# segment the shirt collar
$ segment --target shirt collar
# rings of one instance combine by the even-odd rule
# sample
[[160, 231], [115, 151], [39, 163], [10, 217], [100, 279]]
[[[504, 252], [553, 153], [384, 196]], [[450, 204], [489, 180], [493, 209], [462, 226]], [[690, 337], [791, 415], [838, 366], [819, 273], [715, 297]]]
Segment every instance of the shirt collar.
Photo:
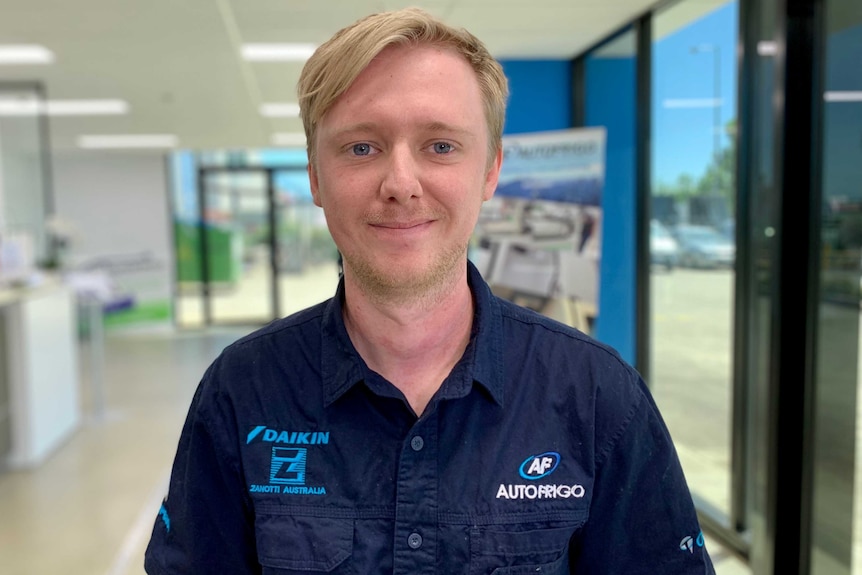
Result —
[[[474, 301], [474, 316], [470, 342], [455, 369], [466, 373], [471, 383], [475, 382], [484, 387], [496, 403], [503, 405], [502, 340], [502, 320], [499, 303], [474, 265], [468, 261], [468, 282]], [[335, 296], [326, 304], [322, 319], [321, 340], [321, 369], [325, 407], [330, 405], [356, 384], [362, 381], [367, 367], [350, 340], [343, 320], [344, 282], [343, 277], [339, 283]]]

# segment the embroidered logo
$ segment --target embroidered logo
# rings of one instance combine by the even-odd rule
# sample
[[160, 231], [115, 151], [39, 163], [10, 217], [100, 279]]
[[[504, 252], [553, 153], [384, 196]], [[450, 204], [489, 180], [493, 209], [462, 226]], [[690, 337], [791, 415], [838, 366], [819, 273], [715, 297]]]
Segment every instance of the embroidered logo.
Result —
[[[526, 499], [554, 499], [583, 498], [586, 493], [585, 488], [579, 484], [534, 484], [500, 484], [496, 494], [497, 499], [521, 500]], [[556, 471], [562, 459], [560, 453], [549, 451], [536, 455], [530, 455], [519, 466], [518, 473], [521, 478], [533, 482], [547, 477]]]
[[268, 484], [251, 484], [248, 492], [295, 495], [326, 495], [326, 487], [319, 485], [307, 485], [309, 457], [315, 447], [294, 447], [294, 445], [320, 446], [329, 444], [329, 432], [318, 431], [310, 432], [282, 431], [264, 426], [256, 426], [247, 434], [247, 446], [257, 439], [262, 443], [272, 443], [268, 479]]
[[286, 431], [269, 428], [263, 425], [258, 425], [247, 434], [247, 444], [258, 438], [263, 442], [290, 444], [315, 445], [328, 444], [330, 433], [321, 431]]
[[272, 450], [270, 484], [299, 485], [304, 485], [305, 481], [307, 458], [307, 448], [291, 448], [273, 447]]
[[699, 548], [704, 547], [705, 542], [703, 533], [701, 530], [695, 539], [691, 536], [687, 536], [682, 539], [679, 546], [681, 551], [688, 551], [693, 554], [695, 546]]
[[559, 454], [555, 452], [548, 452], [538, 455], [532, 455], [523, 461], [519, 469], [519, 473], [522, 478], [529, 480], [537, 480], [547, 476], [554, 472], [559, 464], [561, 459]]

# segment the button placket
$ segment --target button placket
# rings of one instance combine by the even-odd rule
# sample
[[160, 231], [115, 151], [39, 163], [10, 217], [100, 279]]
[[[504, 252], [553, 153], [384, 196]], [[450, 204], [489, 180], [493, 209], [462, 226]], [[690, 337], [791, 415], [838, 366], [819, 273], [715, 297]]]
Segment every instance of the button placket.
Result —
[[429, 413], [416, 422], [403, 442], [398, 469], [396, 503], [395, 545], [393, 561], [395, 575], [436, 574], [436, 541], [437, 533], [438, 487], [437, 434], [438, 418], [436, 413]]

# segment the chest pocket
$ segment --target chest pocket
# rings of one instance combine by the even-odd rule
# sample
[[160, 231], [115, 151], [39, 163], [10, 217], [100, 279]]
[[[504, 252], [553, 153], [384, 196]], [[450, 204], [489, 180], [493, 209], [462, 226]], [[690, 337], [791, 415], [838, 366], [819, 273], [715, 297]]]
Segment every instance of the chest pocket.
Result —
[[256, 541], [259, 561], [263, 568], [263, 575], [296, 575], [316, 573], [329, 573], [341, 575], [348, 573], [349, 558], [353, 551], [354, 524], [352, 519], [301, 516], [259, 513], [255, 521]]
[[493, 526], [471, 529], [471, 575], [517, 575], [526, 574], [561, 575], [569, 573], [568, 549], [570, 539], [580, 524], [570, 526], [518, 531], [506, 531], [504, 526]]

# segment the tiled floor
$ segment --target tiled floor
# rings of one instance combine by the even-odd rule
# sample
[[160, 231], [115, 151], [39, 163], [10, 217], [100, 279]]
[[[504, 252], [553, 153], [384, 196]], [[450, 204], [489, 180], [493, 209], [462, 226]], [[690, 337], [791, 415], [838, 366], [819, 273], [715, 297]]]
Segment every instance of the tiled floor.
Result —
[[[224, 346], [249, 330], [241, 328], [178, 333], [166, 328], [111, 332], [106, 339], [105, 385], [107, 410], [101, 418], [93, 417], [87, 392], [86, 349], [82, 350], [82, 362], [86, 420], [78, 432], [38, 469], [0, 474], [0, 572], [4, 575], [143, 575], [143, 554], [166, 483], [179, 432], [193, 391], [206, 366]], [[718, 575], [749, 575], [746, 566], [708, 537], [707, 546], [714, 558]]]

